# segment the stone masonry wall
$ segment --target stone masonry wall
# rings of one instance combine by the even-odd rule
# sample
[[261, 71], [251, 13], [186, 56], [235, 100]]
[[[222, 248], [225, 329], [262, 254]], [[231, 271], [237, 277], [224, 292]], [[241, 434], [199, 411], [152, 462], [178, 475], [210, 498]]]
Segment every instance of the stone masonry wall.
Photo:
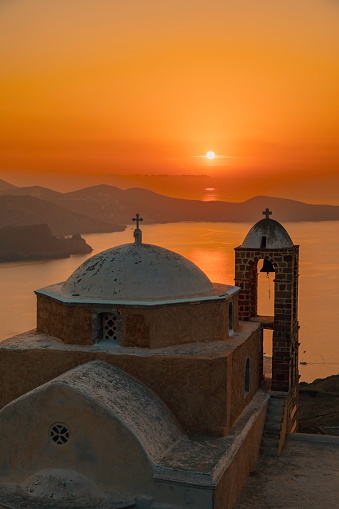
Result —
[[[260, 259], [265, 259], [271, 262], [275, 269], [275, 291], [272, 364], [272, 390], [294, 394], [297, 389], [299, 377], [298, 370], [298, 311], [298, 287], [299, 245], [290, 248], [280, 249], [245, 249], [240, 247], [235, 249], [235, 284], [242, 288], [239, 298], [239, 317], [243, 320], [248, 320], [257, 315], [257, 264]], [[289, 415], [289, 432], [294, 425], [295, 416]], [[291, 414], [295, 406], [291, 404]]]
[[55, 301], [41, 295], [37, 295], [37, 331], [60, 339], [66, 344], [92, 345], [92, 314], [93, 308], [89, 307], [69, 306]]
[[217, 341], [228, 339], [228, 302], [221, 301], [215, 302], [201, 302], [150, 308], [137, 308], [119, 307], [122, 318], [122, 346], [158, 348], [179, 344], [196, 342]]
[[[169, 355], [117, 354], [80, 348], [38, 348], [22, 348], [22, 340], [18, 336], [18, 345], [10, 348], [1, 347], [0, 364], [0, 371], [2, 375], [2, 386], [0, 396], [0, 408], [22, 395], [63, 373], [83, 363], [95, 360], [107, 362], [125, 371], [136, 378], [156, 393], [175, 415], [184, 430], [211, 434], [215, 436], [225, 436], [242, 411], [244, 406], [257, 393], [255, 363], [250, 367], [253, 371], [250, 392], [246, 399], [243, 395], [243, 384], [246, 356], [258, 358], [259, 331], [257, 327], [235, 347], [222, 353], [194, 355], [186, 354]], [[230, 397], [232, 380], [241, 383], [239, 399]], [[239, 356], [243, 362], [238, 362]]]
[[[38, 294], [37, 299], [37, 331], [60, 339], [66, 344], [92, 345], [103, 338], [100, 314], [114, 312], [121, 316], [121, 338], [120, 342], [122, 346], [146, 348], [160, 348], [173, 345], [187, 343], [225, 340], [229, 337], [228, 320], [228, 301], [207, 301], [151, 307], [108, 306], [86, 305], [68, 305]], [[239, 325], [237, 303], [238, 296], [234, 295], [233, 300], [234, 320], [233, 330], [237, 332]]]

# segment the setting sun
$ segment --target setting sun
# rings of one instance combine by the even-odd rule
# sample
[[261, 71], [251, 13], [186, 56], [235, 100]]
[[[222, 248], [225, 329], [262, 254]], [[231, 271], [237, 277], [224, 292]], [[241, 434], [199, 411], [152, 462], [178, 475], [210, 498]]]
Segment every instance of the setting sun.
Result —
[[[216, 187], [222, 199], [241, 201], [258, 194], [273, 195], [324, 203], [339, 204], [337, 167], [339, 163], [337, 102], [339, 74], [337, 62], [339, 43], [338, 21], [339, 9], [336, 1], [306, 0], [275, 2], [246, 0], [214, 1], [160, 2], [156, 0], [123, 2], [80, 0], [67, 1], [18, 0], [0, 3], [1, 62], [0, 85], [0, 178], [15, 185], [44, 185], [66, 191], [78, 189], [80, 180], [86, 186], [101, 184], [137, 187], [142, 183], [155, 191], [198, 200], [204, 187]], [[207, 173], [213, 184], [203, 181], [195, 186], [186, 184], [187, 174], [200, 176]]]

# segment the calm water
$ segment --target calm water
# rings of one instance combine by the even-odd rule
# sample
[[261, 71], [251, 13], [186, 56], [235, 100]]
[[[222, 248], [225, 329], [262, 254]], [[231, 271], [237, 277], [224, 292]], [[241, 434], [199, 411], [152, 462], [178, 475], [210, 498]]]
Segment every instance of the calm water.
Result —
[[[300, 361], [307, 362], [307, 365], [300, 365], [301, 380], [310, 382], [317, 378], [322, 378], [339, 372], [339, 335], [338, 331], [339, 305], [339, 222], [320, 222], [318, 223], [291, 223], [285, 225], [295, 244], [300, 244], [300, 279], [299, 292], [300, 350]], [[194, 262], [215, 282], [234, 284], [234, 247], [239, 246], [252, 224], [234, 223], [177, 223], [164, 225], [142, 225], [144, 242], [156, 244], [178, 252]], [[80, 255], [67, 259], [39, 262], [12, 263], [0, 264], [0, 340], [35, 327], [36, 300], [32, 290], [57, 282], [65, 280], [89, 255]], [[133, 241], [132, 226], [125, 231], [112, 234], [91, 234], [86, 236], [86, 240], [94, 249], [93, 254], [113, 246]], [[264, 274], [260, 274], [259, 295], [259, 314], [273, 314], [273, 276], [268, 280]], [[267, 355], [271, 355], [271, 344], [268, 336], [265, 340], [264, 350]]]

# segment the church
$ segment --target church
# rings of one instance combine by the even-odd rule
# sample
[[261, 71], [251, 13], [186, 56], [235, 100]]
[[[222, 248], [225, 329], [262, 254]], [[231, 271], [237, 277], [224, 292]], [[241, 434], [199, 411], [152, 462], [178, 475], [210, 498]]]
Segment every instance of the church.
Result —
[[[287, 432], [296, 431], [298, 387], [298, 249], [282, 225], [269, 217], [271, 213], [266, 209], [265, 216], [250, 229], [241, 246], [235, 248], [235, 286], [212, 282], [196, 265], [177, 253], [142, 241], [141, 219], [137, 213], [134, 242], [111, 248], [89, 258], [65, 281], [37, 290], [37, 328], [0, 343], [0, 365], [2, 380], [0, 403], [0, 507], [35, 509], [59, 508], [146, 509], [225, 509], [233, 506], [248, 476], [262, 453], [279, 454]], [[258, 261], [263, 259], [268, 272], [275, 272], [274, 317], [257, 316]], [[272, 380], [263, 380], [263, 329], [273, 329]]]

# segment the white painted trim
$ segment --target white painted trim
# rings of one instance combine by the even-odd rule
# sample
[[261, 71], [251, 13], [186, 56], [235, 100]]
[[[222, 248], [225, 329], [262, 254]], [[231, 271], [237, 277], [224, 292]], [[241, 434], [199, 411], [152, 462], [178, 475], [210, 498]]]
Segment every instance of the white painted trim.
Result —
[[217, 295], [202, 295], [194, 297], [171, 298], [159, 300], [115, 300], [83, 298], [74, 298], [62, 296], [58, 293], [48, 290], [49, 287], [42, 288], [34, 291], [35, 295], [42, 295], [64, 304], [81, 306], [82, 305], [112, 305], [147, 307], [187, 303], [196, 303], [210, 301], [223, 301], [227, 300], [232, 296], [241, 291], [240, 287], [233, 286], [223, 294]]

